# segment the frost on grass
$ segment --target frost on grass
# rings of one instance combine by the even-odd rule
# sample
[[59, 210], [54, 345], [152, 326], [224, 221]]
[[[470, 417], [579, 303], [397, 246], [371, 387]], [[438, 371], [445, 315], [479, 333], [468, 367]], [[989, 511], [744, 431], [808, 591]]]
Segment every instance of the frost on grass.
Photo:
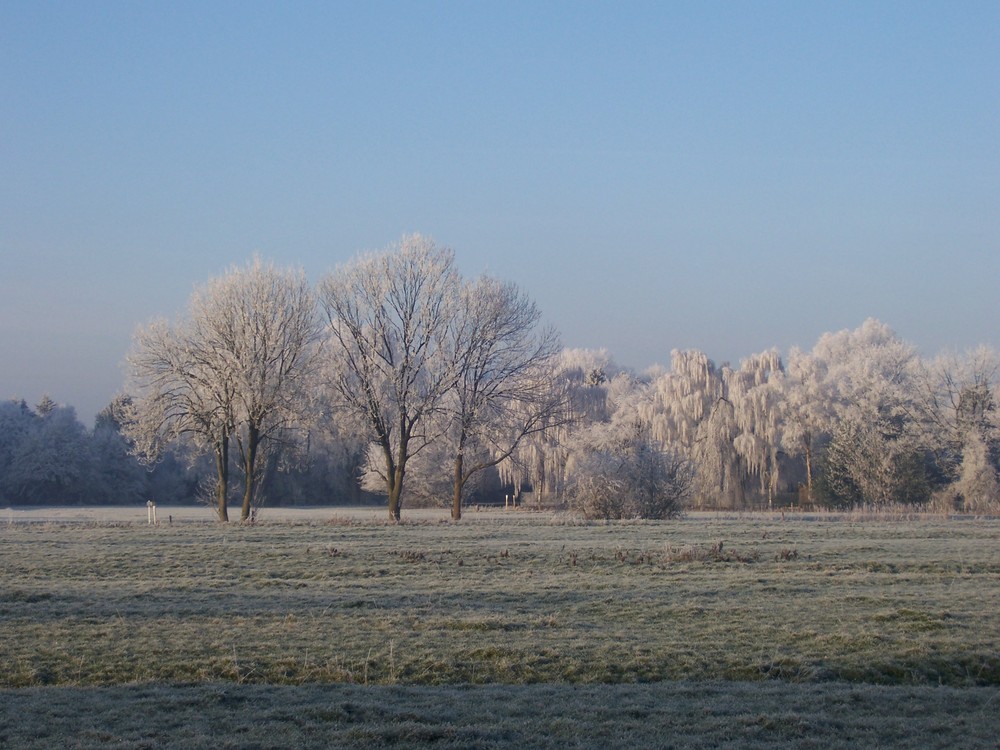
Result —
[[1000, 604], [999, 566], [993, 553], [998, 522], [883, 520], [786, 520], [764, 517], [694, 517], [662, 522], [553, 525], [526, 514], [474, 513], [461, 523], [409, 523], [388, 528], [383, 518], [334, 524], [264, 522], [255, 528], [186, 523], [158, 527], [73, 524], [14, 524], [1, 529], [0, 648], [4, 685], [112, 685], [138, 681], [266, 683], [454, 684], [559, 682], [590, 683], [701, 679], [849, 680], [861, 683], [983, 685], [1000, 684], [1000, 632], [993, 613]]

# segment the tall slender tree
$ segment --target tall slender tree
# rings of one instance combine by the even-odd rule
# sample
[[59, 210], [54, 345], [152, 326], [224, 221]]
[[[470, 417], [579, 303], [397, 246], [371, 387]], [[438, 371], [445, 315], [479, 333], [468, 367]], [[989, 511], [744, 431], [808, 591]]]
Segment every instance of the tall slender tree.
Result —
[[811, 504], [815, 501], [814, 486], [816, 452], [819, 446], [832, 430], [834, 415], [826, 361], [811, 353], [793, 347], [790, 354], [785, 378], [781, 382], [781, 405], [783, 417], [782, 445], [790, 454], [803, 457], [806, 478], [805, 491], [805, 502]]
[[731, 371], [727, 384], [727, 396], [733, 407], [737, 433], [732, 442], [748, 477], [757, 477], [760, 496], [766, 496], [769, 508], [773, 506], [780, 476], [779, 450], [781, 442], [781, 387], [784, 371], [780, 355], [773, 349], [749, 357], [742, 361], [738, 370]]

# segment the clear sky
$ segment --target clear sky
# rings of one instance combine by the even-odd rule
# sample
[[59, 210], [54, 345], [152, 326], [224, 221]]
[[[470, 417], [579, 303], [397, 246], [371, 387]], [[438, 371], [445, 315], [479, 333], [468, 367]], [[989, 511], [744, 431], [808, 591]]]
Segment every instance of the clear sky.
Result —
[[490, 272], [526, 288], [569, 347], [609, 348], [619, 363], [639, 370], [668, 360], [672, 348], [699, 348], [720, 362], [769, 348], [811, 347], [820, 335], [878, 317], [927, 354], [985, 343], [1000, 347], [1000, 2], [982, 2], [766, 2], [267, 2], [59, 2], [0, 0], [0, 398], [52, 399], [75, 406], [86, 422], [123, 386], [122, 363], [136, 324], [182, 313], [193, 287], [258, 253], [267, 260], [302, 266], [313, 280], [363, 250], [378, 249], [415, 230], [455, 249], [463, 273]]

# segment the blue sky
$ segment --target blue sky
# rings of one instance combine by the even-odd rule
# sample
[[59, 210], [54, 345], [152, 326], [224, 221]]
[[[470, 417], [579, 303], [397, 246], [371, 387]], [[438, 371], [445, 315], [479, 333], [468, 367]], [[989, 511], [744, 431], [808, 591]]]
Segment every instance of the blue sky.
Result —
[[820, 334], [879, 317], [927, 354], [985, 343], [1000, 346], [1000, 2], [231, 2], [7, 2], [0, 11], [0, 398], [50, 395], [90, 419], [123, 385], [122, 363], [136, 324], [182, 313], [193, 287], [254, 255], [304, 268], [313, 280], [363, 250], [378, 249], [415, 230], [455, 249], [463, 273], [489, 272], [525, 287], [571, 347], [608, 347], [620, 363], [638, 369], [667, 361], [672, 348], [700, 348], [720, 362], [769, 348], [811, 347]]

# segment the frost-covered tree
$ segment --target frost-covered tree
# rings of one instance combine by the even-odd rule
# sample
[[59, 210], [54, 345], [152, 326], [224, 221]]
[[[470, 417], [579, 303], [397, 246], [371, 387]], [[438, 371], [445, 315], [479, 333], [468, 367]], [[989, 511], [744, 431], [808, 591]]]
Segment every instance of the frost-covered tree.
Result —
[[897, 502], [920, 502], [926, 500], [930, 490], [923, 462], [923, 441], [917, 416], [916, 383], [919, 362], [914, 348], [901, 340], [887, 325], [870, 318], [858, 329], [823, 335], [814, 349], [814, 355], [825, 363], [835, 419], [831, 440], [824, 458], [824, 488], [827, 501], [837, 504], [863, 502], [878, 505]]
[[40, 401], [41, 412], [33, 411], [23, 400], [0, 403], [0, 498], [12, 503], [119, 503], [139, 500], [146, 485], [146, 474], [128, 451], [127, 444], [110, 420], [110, 406], [98, 414], [93, 431], [88, 431], [79, 421], [72, 407], [59, 405], [46, 396]]
[[[428, 445], [410, 458], [407, 465], [406, 480], [406, 501], [408, 506], [434, 508], [450, 507], [454, 489], [454, 448], [449, 440], [438, 439]], [[462, 495], [463, 507], [471, 503], [494, 504], [503, 493], [498, 472], [487, 468], [472, 474], [463, 486]], [[385, 491], [384, 460], [378, 446], [373, 443], [368, 446], [368, 453], [361, 478], [361, 489], [384, 496]], [[468, 447], [469, 461], [477, 457], [479, 453]]]
[[47, 416], [59, 406], [48, 394], [44, 394], [35, 408], [35, 411], [38, 416], [43, 418]]
[[827, 375], [827, 365], [824, 359], [794, 347], [790, 352], [785, 376], [782, 380], [780, 397], [782, 413], [782, 445], [789, 454], [803, 457], [806, 478], [805, 501], [812, 504], [814, 498], [814, 471], [816, 452], [832, 431], [834, 419], [834, 404]]
[[918, 405], [926, 443], [931, 451], [944, 481], [952, 484], [941, 491], [949, 497], [959, 497], [968, 509], [982, 510], [988, 507], [994, 496], [992, 489], [1000, 456], [1000, 411], [997, 407], [997, 381], [1000, 374], [1000, 355], [988, 347], [979, 347], [962, 355], [945, 352], [922, 366], [918, 378]]
[[694, 497], [699, 506], [741, 507], [749, 494], [773, 501], [780, 475], [781, 406], [780, 387], [783, 370], [780, 356], [773, 350], [748, 357], [737, 370], [725, 365], [718, 367], [704, 352], [674, 350], [672, 354], [670, 371], [653, 373], [649, 384], [640, 389], [636, 406], [638, 417], [649, 426], [650, 434], [663, 448], [681, 452], [695, 467], [696, 477]]
[[129, 376], [127, 390], [131, 397], [130, 405], [122, 421], [122, 432], [129, 439], [132, 451], [145, 463], [154, 465], [171, 446], [186, 442], [194, 447], [193, 455], [210, 454], [215, 468], [215, 508], [220, 521], [228, 521], [229, 458], [230, 436], [234, 419], [235, 386], [228, 374], [228, 361], [210, 343], [199, 337], [189, 317], [172, 325], [164, 320], [157, 320], [136, 329], [128, 358]]
[[4, 479], [8, 494], [22, 503], [81, 503], [88, 499], [93, 467], [88, 436], [73, 407], [58, 405], [47, 397], [39, 404], [41, 411], [31, 420], [11, 456]]
[[727, 399], [731, 403], [736, 430], [732, 444], [742, 463], [741, 467], [749, 477], [756, 478], [760, 495], [767, 498], [769, 507], [773, 506], [780, 476], [779, 453], [782, 431], [781, 398], [784, 370], [779, 353], [774, 349], [754, 355], [741, 362], [739, 370], [729, 371], [726, 381]]
[[284, 440], [307, 408], [313, 351], [318, 328], [313, 297], [301, 271], [275, 269], [257, 259], [244, 267], [234, 269], [194, 291], [187, 316], [174, 326], [162, 320], [137, 329], [129, 358], [132, 407], [122, 427], [139, 455], [154, 461], [172, 441], [187, 439], [213, 455], [216, 468], [215, 501], [219, 520], [228, 521], [229, 450], [234, 438], [239, 450], [244, 477], [241, 519], [249, 518], [260, 468], [258, 454], [269, 441]]
[[609, 386], [621, 370], [606, 349], [579, 349], [567, 348], [559, 354], [551, 381], [561, 391], [566, 407], [561, 416], [552, 426], [523, 440], [512, 455], [498, 465], [502, 482], [514, 488], [515, 495], [519, 496], [525, 487], [530, 487], [537, 499], [561, 497], [567, 478], [568, 447], [574, 435], [591, 424], [609, 421], [612, 410], [608, 402]]
[[309, 410], [315, 371], [319, 329], [315, 300], [302, 270], [280, 269], [256, 258], [245, 267], [235, 267], [197, 291], [192, 301], [192, 318], [196, 337], [210, 345], [220, 357], [219, 379], [229, 382], [232, 388], [231, 433], [237, 447], [244, 484], [241, 512], [242, 521], [249, 518], [256, 493], [256, 487], [266, 463], [260, 460], [262, 452], [270, 446], [294, 444], [294, 431], [303, 425]]
[[386, 251], [360, 257], [324, 278], [319, 287], [319, 299], [327, 320], [330, 363], [329, 387], [340, 407], [367, 425], [372, 439], [381, 454], [390, 519], [400, 520], [404, 479], [409, 460], [437, 436], [424, 430], [432, 426], [434, 413], [455, 380], [454, 360], [450, 355], [448, 332], [460, 294], [460, 278], [454, 267], [454, 253], [419, 235], [410, 235]]
[[118, 396], [97, 415], [90, 439], [93, 464], [93, 486], [91, 492], [92, 502], [122, 504], [142, 501], [149, 487], [149, 477], [134, 455], [130, 451], [129, 443], [122, 433], [122, 421], [131, 409], [131, 401], [125, 396]]
[[996, 463], [986, 442], [978, 431], [972, 431], [967, 434], [963, 449], [963, 454], [958, 477], [952, 486], [952, 491], [961, 499], [963, 509], [968, 512], [996, 512], [1000, 507], [1000, 477], [997, 470]]
[[15, 486], [11, 479], [11, 472], [14, 460], [26, 438], [33, 428], [37, 416], [28, 404], [23, 400], [10, 400], [0, 403], [0, 498], [15, 503], [18, 498]]
[[594, 349], [568, 348], [561, 352], [558, 368], [560, 379], [565, 382], [570, 390], [570, 397], [576, 423], [585, 423], [605, 421], [610, 417], [607, 401], [607, 390], [609, 382], [622, 370], [615, 363], [613, 358], [607, 349]]
[[692, 453], [699, 440], [699, 427], [710, 415], [717, 402], [724, 396], [722, 376], [712, 360], [703, 352], [691, 350], [674, 350], [671, 354], [671, 368], [652, 381], [650, 396], [644, 407], [644, 417], [651, 424], [654, 437], [664, 444], [675, 444]]
[[676, 451], [666, 450], [651, 438], [646, 425], [626, 418], [604, 423], [594, 423], [583, 429], [575, 436], [568, 464], [568, 494], [574, 506], [588, 518], [611, 519], [665, 519], [679, 515], [691, 492], [693, 473], [689, 462]]
[[737, 507], [743, 503], [744, 479], [739, 456], [734, 444], [738, 427], [733, 403], [728, 396], [728, 382], [732, 377], [729, 367], [719, 368], [704, 352], [674, 350], [671, 354], [671, 369], [651, 382], [648, 397], [642, 407], [642, 415], [651, 427], [651, 435], [663, 445], [681, 451], [694, 465], [696, 472], [694, 496], [698, 505]]
[[452, 519], [460, 520], [464, 488], [473, 476], [508, 459], [526, 437], [552, 428], [566, 419], [565, 391], [554, 377], [559, 345], [554, 329], [540, 327], [540, 311], [514, 284], [484, 276], [463, 286], [460, 301], [449, 329], [455, 368], [454, 382], [441, 403], [440, 414], [444, 421], [443, 438], [449, 447], [452, 460]]
[[320, 497], [348, 504], [358, 504], [364, 501], [361, 491], [360, 479], [364, 471], [368, 447], [367, 434], [353, 422], [330, 410], [320, 399], [316, 406], [316, 418], [309, 426], [304, 440], [300, 440], [290, 451], [282, 450], [271, 455], [270, 460], [277, 470], [267, 473], [267, 497], [281, 497], [282, 503], [296, 504], [315, 503]]
[[917, 380], [917, 397], [918, 409], [928, 440], [945, 472], [953, 476], [962, 454], [962, 449], [970, 434], [974, 433], [988, 445], [996, 444], [1000, 439], [1000, 412], [997, 408], [996, 390], [1000, 367], [1000, 355], [988, 347], [979, 347], [962, 355], [943, 353], [921, 366]]

